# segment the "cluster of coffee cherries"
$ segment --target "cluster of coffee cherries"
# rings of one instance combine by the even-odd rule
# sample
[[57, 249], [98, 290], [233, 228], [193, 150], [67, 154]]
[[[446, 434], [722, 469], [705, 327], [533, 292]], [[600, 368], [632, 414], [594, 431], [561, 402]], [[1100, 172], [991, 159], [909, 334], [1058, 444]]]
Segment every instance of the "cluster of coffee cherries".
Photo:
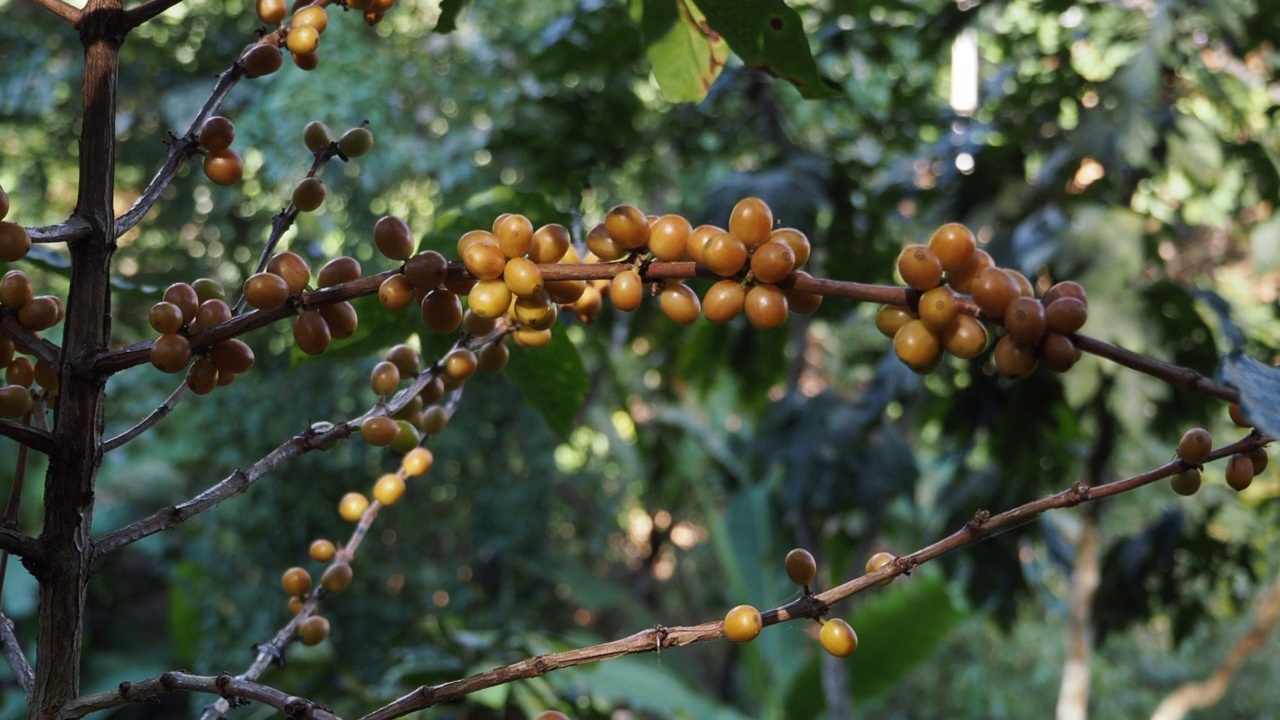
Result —
[[973, 233], [963, 225], [951, 222], [935, 230], [927, 245], [910, 244], [901, 251], [896, 268], [904, 283], [920, 294], [911, 298], [914, 307], [883, 306], [875, 317], [878, 330], [892, 339], [896, 356], [916, 373], [927, 373], [937, 368], [947, 352], [964, 359], [977, 358], [988, 346], [988, 331], [979, 319], [963, 311], [966, 293], [977, 310], [1004, 329], [992, 352], [995, 368], [1004, 378], [1017, 379], [1031, 374], [1040, 363], [1056, 372], [1066, 372], [1079, 360], [1080, 352], [1070, 337], [1086, 322], [1088, 301], [1084, 289], [1075, 282], [1057, 282], [1037, 298], [1035, 287], [1020, 271], [995, 266], [989, 254], [977, 248]]
[[727, 323], [742, 312], [757, 329], [773, 329], [785, 323], [790, 312], [810, 314], [821, 304], [821, 296], [778, 285], [786, 280], [808, 275], [801, 270], [809, 260], [811, 248], [808, 238], [796, 228], [776, 227], [772, 211], [762, 199], [750, 196], [738, 202], [730, 213], [727, 230], [713, 225], [694, 226], [680, 214], [646, 215], [634, 205], [620, 205], [610, 209], [603, 222], [590, 229], [585, 240], [590, 253], [587, 262], [628, 262], [635, 266], [619, 272], [609, 281], [594, 281], [592, 286], [598, 293], [607, 288], [608, 298], [617, 309], [630, 312], [641, 305], [647, 288], [641, 272], [647, 261], [694, 261], [723, 279], [712, 284], [700, 298], [681, 281], [669, 280], [648, 286], [650, 292], [657, 295], [662, 312], [675, 323], [688, 326], [701, 315], [715, 323]]
[[[1186, 431], [1180, 440], [1177, 449], [1177, 455], [1184, 465], [1183, 469], [1170, 478], [1171, 488], [1180, 495], [1189, 496], [1194, 494], [1200, 489], [1203, 479], [1203, 466], [1212, 451], [1213, 441], [1210, 433], [1203, 428], [1197, 427]], [[1252, 484], [1253, 478], [1264, 471], [1268, 464], [1268, 456], [1264, 448], [1258, 447], [1246, 452], [1233, 454], [1228, 457], [1224, 473], [1227, 485], [1238, 492], [1246, 489]], [[1232, 404], [1230, 414], [1237, 427], [1252, 427], [1241, 414], [1238, 405]]]
[[229, 385], [240, 374], [248, 371], [256, 360], [252, 348], [240, 339], [228, 339], [213, 343], [192, 364], [193, 350], [188, 333], [216, 326], [232, 319], [232, 310], [225, 300], [225, 291], [219, 282], [209, 278], [200, 278], [192, 283], [178, 282], [167, 287], [161, 301], [154, 304], [147, 315], [149, 323], [160, 335], [153, 343], [150, 354], [151, 365], [164, 372], [177, 373], [187, 369], [185, 382], [192, 391], [202, 395], [211, 392], [215, 387]]
[[[404, 454], [397, 472], [383, 474], [374, 483], [372, 494], [378, 506], [390, 506], [399, 501], [405, 492], [407, 479], [423, 475], [431, 469], [434, 459], [430, 450], [424, 447], [415, 447]], [[309, 547], [309, 555], [313, 561], [328, 564], [321, 576], [320, 586], [326, 592], [336, 593], [346, 590], [353, 580], [352, 553], [326, 538], [313, 540]], [[306, 568], [296, 565], [283, 572], [281, 580], [283, 589], [289, 597], [288, 608], [296, 616], [304, 607], [313, 590], [312, 576]], [[304, 645], [316, 645], [330, 635], [330, 623], [321, 615], [311, 615], [300, 623], [297, 630], [298, 638]], [[364, 493], [350, 492], [341, 497], [338, 510], [341, 517], [350, 522], [360, 522], [372, 505]]]
[[[819, 641], [825, 651], [836, 657], [843, 658], [850, 656], [858, 648], [858, 636], [848, 622], [840, 618], [820, 619]], [[755, 607], [748, 605], [738, 605], [727, 613], [723, 622], [725, 635], [731, 640], [739, 643], [751, 641], [759, 635], [762, 627], [762, 616]], [[810, 586], [815, 580], [817, 572], [816, 560], [810, 552], [802, 548], [796, 548], [787, 553], [784, 563], [785, 570], [790, 580], [801, 587], [806, 595], [812, 594]], [[868, 572], [879, 568], [873, 568], [868, 562]]]
[[214, 183], [223, 186], [233, 185], [242, 179], [245, 164], [238, 152], [231, 147], [235, 137], [235, 126], [229, 118], [217, 115], [209, 117], [202, 125], [197, 139], [205, 151], [202, 168], [206, 176]]
[[6, 191], [0, 185], [0, 261], [7, 262], [14, 262], [25, 257], [30, 250], [32, 243], [28, 232], [22, 225], [6, 220], [10, 207], [10, 202]]

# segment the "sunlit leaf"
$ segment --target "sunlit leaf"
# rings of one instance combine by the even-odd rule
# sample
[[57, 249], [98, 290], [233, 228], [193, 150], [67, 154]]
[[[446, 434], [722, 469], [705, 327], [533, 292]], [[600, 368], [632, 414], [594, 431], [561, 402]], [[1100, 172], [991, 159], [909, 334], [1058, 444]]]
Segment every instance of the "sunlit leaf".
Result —
[[729, 49], [720, 36], [710, 30], [697, 7], [685, 0], [640, 0], [632, 3], [634, 15], [639, 10], [639, 24], [644, 40], [646, 54], [653, 67], [654, 76], [665, 97], [674, 102], [696, 102], [703, 99], [724, 67]]
[[834, 97], [841, 93], [819, 75], [800, 16], [780, 0], [698, 0], [697, 5], [706, 15], [707, 23], [727, 41], [731, 49], [750, 67], [768, 72], [793, 84], [804, 97], [814, 99]]

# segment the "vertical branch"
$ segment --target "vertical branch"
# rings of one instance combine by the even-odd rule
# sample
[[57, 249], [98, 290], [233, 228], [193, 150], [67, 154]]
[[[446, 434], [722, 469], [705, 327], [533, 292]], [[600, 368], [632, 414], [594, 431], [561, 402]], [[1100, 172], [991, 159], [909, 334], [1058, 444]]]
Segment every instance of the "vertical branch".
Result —
[[88, 224], [87, 236], [69, 244], [72, 270], [59, 371], [61, 392], [53, 430], [59, 452], [51, 454], [45, 485], [45, 513], [41, 541], [47, 559], [37, 578], [40, 583], [36, 674], [29, 718], [56, 718], [61, 707], [78, 695], [85, 598], [91, 567], [90, 529], [93, 513], [94, 485], [101, 458], [105, 376], [92, 370], [91, 359], [107, 346], [110, 332], [110, 260], [115, 248], [114, 194], [116, 105], [119, 50], [127, 32], [121, 0], [89, 0], [76, 27], [85, 50], [77, 205], [73, 216]]

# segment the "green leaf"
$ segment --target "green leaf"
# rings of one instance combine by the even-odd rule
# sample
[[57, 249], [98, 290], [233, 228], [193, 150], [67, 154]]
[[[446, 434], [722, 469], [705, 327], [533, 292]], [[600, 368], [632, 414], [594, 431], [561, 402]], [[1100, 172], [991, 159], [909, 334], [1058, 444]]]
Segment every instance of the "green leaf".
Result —
[[452, 32], [457, 29], [459, 17], [468, 4], [470, 0], [442, 0], [440, 4], [440, 14], [435, 27], [433, 31], [440, 34], [447, 34]]
[[549, 428], [562, 440], [567, 440], [574, 421], [585, 400], [588, 384], [587, 374], [576, 346], [570, 341], [558, 324], [553, 330], [551, 343], [541, 348], [524, 348], [517, 345], [511, 348], [511, 357], [505, 372], [518, 384], [528, 403], [543, 415]]
[[1219, 372], [1220, 379], [1236, 387], [1239, 392], [1241, 409], [1247, 420], [1263, 433], [1275, 437], [1280, 435], [1280, 368], [1272, 367], [1239, 352], [1232, 352], [1223, 359]]
[[654, 76], [665, 97], [672, 102], [698, 102], [704, 98], [724, 67], [729, 48], [721, 37], [706, 27], [705, 19], [696, 7], [685, 0], [632, 0], [633, 16], [639, 13], [638, 23], [644, 39], [645, 52], [653, 67]]
[[614, 705], [624, 704], [633, 708], [647, 710], [668, 718], [696, 718], [700, 720], [745, 720], [746, 716], [730, 706], [722, 704], [713, 697], [698, 692], [681, 681], [679, 673], [665, 672], [661, 666], [661, 656], [645, 655], [617, 658], [607, 662], [570, 669], [548, 676], [551, 683], [566, 690], [585, 691]]
[[707, 23], [728, 42], [730, 48], [750, 67], [768, 72], [793, 84], [805, 98], [815, 99], [835, 97], [841, 93], [820, 75], [808, 45], [808, 40], [800, 16], [781, 0], [697, 0], [697, 5], [705, 14]]

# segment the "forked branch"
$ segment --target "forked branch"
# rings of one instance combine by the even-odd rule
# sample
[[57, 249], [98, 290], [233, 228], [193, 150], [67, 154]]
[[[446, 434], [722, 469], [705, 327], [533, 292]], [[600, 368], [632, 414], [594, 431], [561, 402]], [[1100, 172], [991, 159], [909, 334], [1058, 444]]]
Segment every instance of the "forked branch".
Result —
[[77, 24], [83, 14], [81, 10], [68, 3], [63, 0], [29, 0], [34, 4], [73, 26]]
[[239, 704], [249, 701], [255, 701], [278, 709], [288, 718], [313, 718], [317, 720], [335, 720], [336, 716], [316, 703], [255, 682], [238, 679], [228, 674], [213, 676], [201, 676], [179, 671], [166, 673], [156, 678], [135, 682], [124, 682], [115, 690], [79, 698], [66, 705], [59, 716], [68, 720], [127, 704], [154, 702], [159, 696], [179, 692], [206, 693], [232, 699]]
[[34, 686], [34, 674], [31, 666], [23, 651], [21, 644], [16, 637], [14, 622], [6, 616], [0, 614], [0, 649], [14, 674], [28, 701], [30, 701]]

